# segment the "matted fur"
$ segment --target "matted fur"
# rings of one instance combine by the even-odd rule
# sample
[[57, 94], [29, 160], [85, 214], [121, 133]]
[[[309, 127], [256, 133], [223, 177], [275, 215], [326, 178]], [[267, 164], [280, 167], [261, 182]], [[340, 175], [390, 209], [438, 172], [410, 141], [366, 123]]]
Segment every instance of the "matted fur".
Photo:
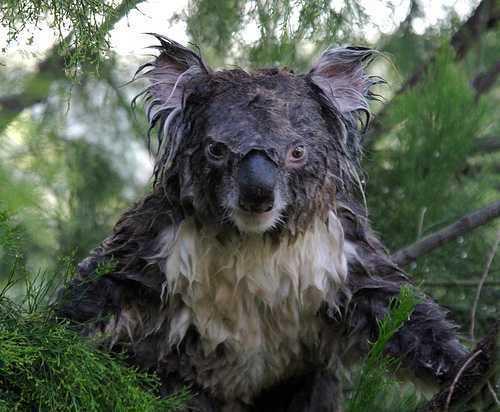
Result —
[[[286, 376], [292, 359], [301, 359], [303, 346], [319, 346], [321, 321], [317, 314], [322, 304], [327, 301], [332, 308], [338, 308], [339, 291], [346, 287], [347, 265], [344, 250], [344, 236], [340, 220], [331, 212], [326, 222], [316, 220], [311, 230], [301, 235], [290, 244], [286, 242], [275, 243], [269, 238], [262, 240], [261, 236], [250, 234], [246, 236], [233, 235], [219, 242], [215, 228], [198, 227], [192, 220], [183, 221], [176, 237], [175, 247], [170, 247], [170, 233], [160, 233], [157, 246], [159, 253], [150, 259], [157, 260], [166, 280], [163, 299], [167, 308], [168, 301], [177, 300], [177, 311], [169, 321], [169, 333], [166, 345], [173, 347], [180, 345], [190, 325], [200, 332], [203, 351], [208, 357], [222, 343], [234, 361], [222, 368], [218, 365], [211, 366], [216, 370], [212, 382], [198, 382], [205, 387], [213, 386], [223, 390], [222, 396], [227, 399], [242, 397], [249, 400], [266, 384], [274, 383]], [[239, 376], [245, 376], [246, 380], [234, 379]]]
[[[378, 324], [388, 312], [390, 302], [409, 279], [391, 261], [380, 241], [372, 233], [360, 197], [363, 193], [359, 169], [359, 116], [368, 110], [368, 100], [373, 97], [370, 87], [381, 79], [367, 75], [366, 67], [376, 52], [361, 48], [337, 48], [326, 51], [306, 75], [270, 68], [251, 73], [238, 69], [213, 72], [196, 53], [160, 36], [159, 57], [145, 67], [144, 77], [151, 82], [145, 91], [150, 127], [159, 126], [159, 141], [153, 190], [121, 217], [109, 237], [80, 264], [78, 277], [61, 293], [59, 313], [81, 325], [83, 333], [100, 336], [107, 347], [126, 350], [134, 364], [159, 373], [166, 394], [188, 384], [198, 393], [189, 407], [200, 411], [302, 411], [335, 410], [340, 403], [337, 374], [341, 364], [347, 368], [365, 354], [378, 333]], [[424, 296], [408, 321], [389, 342], [387, 352], [400, 358], [409, 375], [437, 385], [451, 378], [454, 366], [466, 355], [444, 310]], [[272, 172], [276, 199], [270, 212], [278, 216], [272, 226], [243, 225], [234, 217], [240, 212], [239, 169], [243, 159], [249, 161], [258, 154]], [[112, 272], [96, 277], [96, 269], [104, 262], [113, 263]], [[301, 161], [290, 161], [290, 152], [299, 146], [306, 154]], [[224, 145], [222, 155], [214, 159], [208, 150], [212, 144]], [[247, 233], [250, 226], [261, 232]]]

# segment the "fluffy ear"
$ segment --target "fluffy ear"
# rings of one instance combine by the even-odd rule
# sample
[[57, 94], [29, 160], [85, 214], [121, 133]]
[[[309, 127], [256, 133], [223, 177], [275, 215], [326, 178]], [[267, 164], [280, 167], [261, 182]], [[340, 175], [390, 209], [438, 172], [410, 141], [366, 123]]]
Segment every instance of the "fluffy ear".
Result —
[[198, 54], [167, 38], [156, 34], [152, 34], [161, 44], [151, 47], [161, 52], [154, 60], [139, 67], [134, 78], [141, 78], [149, 80], [149, 86], [133, 99], [132, 106], [140, 96], [145, 96], [147, 117], [150, 125], [148, 136], [157, 123], [159, 124], [157, 158], [155, 169], [155, 177], [158, 178], [159, 173], [169, 168], [176, 154], [182, 138], [181, 134], [174, 126], [175, 120], [181, 114], [188, 85], [195, 77], [210, 73], [210, 70]]
[[371, 49], [360, 47], [347, 47], [345, 48], [332, 48], [325, 51], [313, 66], [309, 73], [310, 78], [315, 85], [319, 87], [324, 95], [333, 106], [342, 114], [347, 114], [358, 111], [362, 111], [369, 116], [369, 110], [368, 101], [374, 97], [370, 90], [372, 85], [385, 82], [379, 77], [367, 75], [365, 69], [373, 59], [377, 52]]
[[171, 115], [178, 112], [182, 107], [184, 94], [186, 86], [192, 78], [198, 75], [211, 72], [200, 56], [191, 50], [167, 38], [156, 34], [151, 34], [157, 38], [160, 44], [151, 47], [160, 51], [160, 53], [154, 61], [144, 64], [137, 70], [135, 78], [146, 78], [149, 82], [149, 86], [133, 100], [135, 101], [139, 97], [144, 95], [147, 103], [146, 107], [148, 119], [152, 128], [158, 119], [163, 119], [162, 124]]

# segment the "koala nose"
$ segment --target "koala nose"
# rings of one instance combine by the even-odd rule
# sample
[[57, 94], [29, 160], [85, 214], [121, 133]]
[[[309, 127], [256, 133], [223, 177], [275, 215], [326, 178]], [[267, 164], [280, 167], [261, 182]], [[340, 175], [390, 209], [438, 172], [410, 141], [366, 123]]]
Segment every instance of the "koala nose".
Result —
[[267, 155], [260, 151], [252, 150], [240, 161], [238, 178], [239, 188], [239, 207], [244, 210], [249, 212], [260, 213], [270, 211], [274, 204], [274, 191], [277, 178], [277, 167]]

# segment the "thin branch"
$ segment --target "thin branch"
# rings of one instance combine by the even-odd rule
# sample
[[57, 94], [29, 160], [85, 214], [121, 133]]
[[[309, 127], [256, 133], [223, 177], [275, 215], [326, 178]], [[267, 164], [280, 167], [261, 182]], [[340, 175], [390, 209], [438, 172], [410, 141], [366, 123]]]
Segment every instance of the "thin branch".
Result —
[[448, 412], [452, 397], [453, 393], [455, 392], [455, 388], [460, 378], [466, 369], [473, 360], [483, 352], [480, 349], [476, 352], [471, 356], [470, 356], [460, 369], [456, 375], [453, 381], [447, 396], [445, 407], [445, 412]]
[[[59, 54], [60, 44], [68, 39], [64, 39], [62, 42], [53, 46], [44, 60], [39, 63], [36, 72], [30, 76], [25, 83], [23, 92], [7, 96], [0, 97], [0, 133], [25, 109], [35, 104], [45, 101], [49, 94], [52, 83], [57, 80], [66, 78], [64, 67], [64, 59]], [[107, 16], [99, 29], [103, 32], [109, 32], [120, 19], [144, 0], [123, 0], [111, 14]]]
[[459, 365], [457, 365], [458, 372], [453, 374], [453, 379], [450, 379], [440, 391], [434, 395], [432, 399], [420, 408], [418, 412], [441, 412], [449, 410], [457, 410], [457, 408], [465, 406], [478, 392], [484, 388], [491, 376], [495, 373], [498, 355], [497, 350], [497, 344], [499, 328], [499, 322], [496, 322], [491, 325], [489, 333], [484, 337]]
[[487, 385], [491, 395], [494, 401], [497, 405], [498, 406], [500, 406], [500, 400], [497, 395], [490, 381], [488, 381]]
[[403, 248], [393, 254], [391, 258], [396, 264], [402, 267], [414, 261], [419, 257], [424, 255], [430, 252], [448, 242], [453, 240], [462, 235], [478, 227], [487, 223], [500, 216], [500, 201], [497, 201], [485, 207], [463, 216], [454, 223], [440, 230], [425, 237], [411, 245]]
[[500, 229], [497, 232], [496, 238], [491, 251], [487, 258], [485, 268], [482, 276], [478, 284], [475, 298], [472, 307], [471, 314], [470, 333], [471, 341], [474, 342], [475, 340], [474, 332], [475, 328], [475, 321], [477, 308], [481, 292], [482, 289], [490, 270], [493, 260], [496, 255], [499, 246], [500, 240]]
[[[455, 287], [457, 288], [472, 287], [476, 288], [480, 280], [454, 280], [452, 281], [423, 281], [422, 284], [423, 287]], [[484, 288], [491, 287], [495, 288], [496, 287], [500, 287], [500, 281], [484, 281], [482, 287]]]

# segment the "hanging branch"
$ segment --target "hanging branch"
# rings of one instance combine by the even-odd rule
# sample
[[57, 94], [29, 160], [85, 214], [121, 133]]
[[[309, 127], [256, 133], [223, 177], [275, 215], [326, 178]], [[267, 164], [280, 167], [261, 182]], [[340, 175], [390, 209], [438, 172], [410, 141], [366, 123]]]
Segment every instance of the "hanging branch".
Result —
[[391, 259], [399, 266], [403, 267], [414, 261], [419, 257], [424, 255], [430, 252], [448, 242], [453, 240], [482, 225], [487, 223], [500, 216], [500, 200], [473, 212], [462, 217], [454, 223], [444, 228], [421, 239], [413, 244], [403, 248], [392, 254]]
[[[55, 80], [67, 78], [65, 71], [65, 60], [59, 53], [62, 44], [68, 43], [68, 37], [57, 44], [53, 46], [44, 60], [39, 63], [36, 71], [26, 81], [22, 92], [11, 95], [0, 97], [0, 133], [25, 109], [35, 104], [45, 101], [49, 94], [50, 88]], [[102, 34], [109, 32], [120, 19], [144, 0], [124, 0], [106, 18], [99, 28]]]
[[[468, 51], [479, 39], [483, 31], [492, 29], [496, 27], [500, 21], [500, 2], [497, 0], [483, 0], [478, 6], [470, 17], [455, 33], [449, 42], [456, 52], [456, 57], [458, 61], [462, 60]], [[371, 130], [365, 137], [363, 143], [365, 147], [370, 146], [376, 138], [385, 131], [384, 128], [385, 123], [383, 120], [391, 103], [387, 103], [372, 123]], [[395, 94], [393, 98], [400, 95], [420, 82], [427, 70], [434, 60], [434, 58], [432, 58], [419, 67], [415, 71]]]

